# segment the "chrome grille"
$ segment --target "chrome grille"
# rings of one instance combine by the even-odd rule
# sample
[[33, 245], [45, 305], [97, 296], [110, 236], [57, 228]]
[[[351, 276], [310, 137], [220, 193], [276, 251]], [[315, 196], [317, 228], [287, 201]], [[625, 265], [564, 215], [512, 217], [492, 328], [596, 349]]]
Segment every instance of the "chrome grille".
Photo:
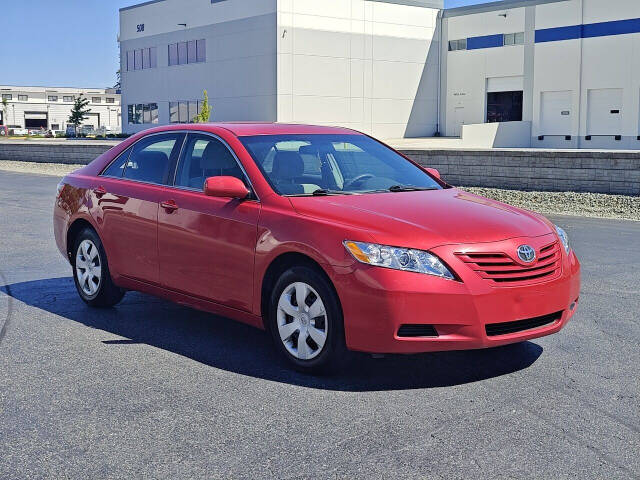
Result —
[[456, 253], [456, 255], [482, 278], [498, 286], [508, 286], [533, 283], [552, 280], [561, 274], [561, 249], [560, 242], [556, 241], [543, 247], [536, 251], [536, 260], [529, 264], [522, 264], [504, 252], [472, 252]]

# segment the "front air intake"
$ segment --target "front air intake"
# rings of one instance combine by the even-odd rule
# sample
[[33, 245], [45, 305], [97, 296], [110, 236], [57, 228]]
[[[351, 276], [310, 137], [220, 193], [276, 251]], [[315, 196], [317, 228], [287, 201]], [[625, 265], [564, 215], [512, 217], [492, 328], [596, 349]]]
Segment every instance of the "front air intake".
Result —
[[399, 328], [398, 333], [398, 337], [438, 337], [438, 333], [432, 325], [424, 324], [404, 324]]
[[487, 336], [498, 336], [530, 330], [550, 325], [560, 320], [563, 312], [562, 311], [538, 317], [522, 320], [500, 323], [487, 324], [485, 327]]

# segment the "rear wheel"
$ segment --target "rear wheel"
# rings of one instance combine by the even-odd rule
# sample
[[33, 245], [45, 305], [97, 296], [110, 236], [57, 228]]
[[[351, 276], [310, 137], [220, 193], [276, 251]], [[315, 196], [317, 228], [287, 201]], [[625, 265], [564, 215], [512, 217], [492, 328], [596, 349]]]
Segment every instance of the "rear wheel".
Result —
[[344, 352], [344, 329], [341, 309], [336, 295], [332, 287], [325, 277], [312, 268], [305, 266], [298, 266], [286, 270], [279, 278], [272, 293], [270, 313], [270, 330], [277, 348], [285, 358], [299, 370], [311, 373], [318, 373], [326, 371], [337, 365]]
[[115, 285], [111, 278], [105, 251], [98, 235], [93, 229], [86, 228], [78, 234], [75, 240], [72, 258], [72, 264], [75, 284], [78, 292], [83, 301], [93, 307], [111, 307], [120, 302], [125, 292]]

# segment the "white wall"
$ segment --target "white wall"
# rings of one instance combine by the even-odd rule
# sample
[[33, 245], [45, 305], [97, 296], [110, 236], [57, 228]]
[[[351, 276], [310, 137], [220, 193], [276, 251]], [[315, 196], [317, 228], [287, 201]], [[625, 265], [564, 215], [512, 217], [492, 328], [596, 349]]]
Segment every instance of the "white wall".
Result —
[[[189, 29], [208, 26], [214, 23], [221, 23], [268, 14], [275, 13], [276, 9], [276, 0], [230, 0], [218, 3], [212, 4], [210, 0], [165, 0], [122, 9], [120, 11], [120, 41], [134, 40], [147, 37], [176, 32], [179, 23], [187, 24], [185, 29]], [[144, 25], [144, 31], [138, 31], [138, 25]]]
[[[230, 0], [214, 4], [207, 0], [166, 0], [161, 2], [121, 11], [121, 38], [123, 123], [125, 131], [131, 133], [150, 128], [154, 124], [128, 125], [127, 105], [142, 103], [157, 103], [159, 108], [159, 124], [170, 123], [169, 103], [179, 101], [195, 101], [203, 99], [203, 90], [207, 90], [212, 110], [211, 121], [275, 121], [277, 100], [276, 83], [276, 0]], [[173, 42], [206, 39], [206, 62], [168, 66], [168, 45]], [[148, 47], [157, 47], [157, 68], [142, 70], [126, 71], [126, 51]], [[131, 34], [138, 22], [145, 22], [145, 31], [139, 34]], [[187, 28], [176, 29], [177, 23], [187, 23]]]
[[428, 136], [435, 132], [437, 123], [438, 75], [438, 37], [435, 37], [438, 9], [362, 0], [278, 0], [278, 121], [289, 122], [343, 125], [384, 138], [395, 138], [407, 136]]

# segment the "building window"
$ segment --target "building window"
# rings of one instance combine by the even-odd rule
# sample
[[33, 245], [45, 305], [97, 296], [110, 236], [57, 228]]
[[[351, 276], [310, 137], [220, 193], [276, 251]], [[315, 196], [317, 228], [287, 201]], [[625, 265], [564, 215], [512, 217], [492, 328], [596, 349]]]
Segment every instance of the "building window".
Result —
[[2, 100], [12, 100], [12, 94], [2, 94]]
[[169, 106], [170, 110], [170, 123], [193, 123], [194, 118], [202, 111], [202, 101], [179, 101], [177, 102], [170, 102]]
[[178, 63], [178, 45], [176, 44], [170, 44], [168, 48], [168, 62], [169, 66], [177, 65]]
[[63, 102], [70, 103], [74, 102], [74, 96], [63, 96]]
[[200, 40], [194, 40], [186, 42], [181, 42], [174, 44], [170, 44], [168, 47], [169, 66], [196, 63], [201, 63], [206, 61], [206, 42], [205, 38]]
[[206, 41], [203, 39], [196, 41], [197, 57], [197, 62], [206, 62]]
[[524, 43], [524, 32], [518, 32], [520, 33], [516, 33], [504, 34], [504, 46], [521, 45], [525, 44]]
[[58, 96], [55, 96], [51, 95], [49, 96], [48, 97], [48, 101], [51, 102], [58, 102]]
[[51, 124], [51, 130], [57, 131], [55, 130], [60, 130], [60, 125], [58, 124]]
[[128, 51], [126, 57], [126, 70], [129, 71], [153, 68], [157, 67], [157, 47], [150, 47], [148, 48]]
[[28, 95], [18, 95], [18, 101], [25, 102], [29, 101], [28, 100]]
[[106, 103], [110, 104], [114, 104], [115, 102], [115, 98], [111, 97], [107, 97], [106, 99]]
[[142, 50], [135, 50], [134, 55], [134, 70], [141, 70], [143, 65], [142, 60], [143, 55], [142, 54]]
[[158, 107], [157, 103], [151, 103], [147, 104], [136, 104], [128, 105], [128, 124], [158, 124]]
[[466, 39], [461, 39], [449, 41], [449, 51], [466, 50], [467, 48], [467, 39], [465, 38]]
[[101, 97], [92, 97], [92, 103], [101, 103], [102, 101]]
[[178, 63], [179, 65], [186, 64], [187, 62], [187, 52], [188, 48], [187, 46], [187, 42], [182, 42], [178, 43]]

